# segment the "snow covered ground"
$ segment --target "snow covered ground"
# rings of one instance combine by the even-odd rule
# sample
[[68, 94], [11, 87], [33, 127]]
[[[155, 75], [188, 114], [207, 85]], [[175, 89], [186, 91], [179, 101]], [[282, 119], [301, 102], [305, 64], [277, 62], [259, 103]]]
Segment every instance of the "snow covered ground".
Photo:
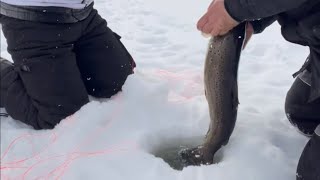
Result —
[[[205, 10], [210, 1], [158, 0], [96, 0], [95, 6], [108, 21], [111, 28], [123, 36], [122, 40], [132, 54], [138, 65], [135, 74], [129, 77], [124, 86], [123, 91], [110, 99], [93, 100], [78, 112], [60, 123], [53, 131], [34, 131], [29, 127], [9, 118], [1, 118], [1, 179], [69, 179], [158, 180], [289, 180], [295, 179], [296, 165], [307, 139], [301, 136], [287, 121], [283, 109], [286, 92], [293, 81], [291, 74], [300, 67], [308, 53], [308, 49], [288, 43], [281, 37], [278, 24], [273, 25], [262, 34], [254, 36], [242, 55], [239, 73], [239, 92], [240, 104], [237, 125], [228, 145], [222, 149], [221, 161], [214, 165], [198, 167], [189, 167], [181, 171], [174, 170], [160, 158], [153, 155], [160, 150], [168, 147], [192, 143], [198, 143], [207, 131], [209, 116], [203, 89], [203, 68], [208, 39], [203, 38], [195, 27], [196, 22]], [[1, 40], [1, 55], [10, 58], [6, 51], [6, 43], [2, 35]]]

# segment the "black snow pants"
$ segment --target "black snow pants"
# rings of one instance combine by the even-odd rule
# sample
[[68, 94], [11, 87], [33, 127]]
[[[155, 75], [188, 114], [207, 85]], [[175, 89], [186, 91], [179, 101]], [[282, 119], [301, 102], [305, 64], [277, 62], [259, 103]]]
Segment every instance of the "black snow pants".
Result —
[[[310, 137], [309, 141], [305, 147], [300, 158], [299, 163], [297, 168], [296, 179], [299, 180], [320, 180], [320, 98], [314, 100], [310, 102], [309, 100], [311, 89], [310, 85], [311, 75], [306, 69], [295, 81], [290, 89], [287, 94], [286, 102], [285, 106], [285, 110], [289, 120], [300, 132]], [[316, 127], [318, 129], [315, 131]]]
[[128, 75], [132, 74], [135, 64], [131, 56], [121, 42], [119, 36], [109, 29], [105, 20], [93, 9], [88, 17], [81, 21], [74, 23], [43, 23], [31, 21], [27, 21], [1, 16], [0, 20], [3, 32], [8, 44], [8, 51], [11, 55], [14, 62], [14, 66], [6, 72], [1, 72], [1, 89], [4, 90], [4, 106], [8, 114], [13, 118], [31, 126], [35, 129], [51, 129], [63, 119], [79, 110], [82, 106], [89, 102], [88, 95], [100, 98], [108, 98], [120, 91]]
[[312, 136], [316, 128], [320, 123], [320, 97], [310, 102], [309, 99], [311, 90], [309, 77], [311, 78], [310, 73], [306, 70], [296, 79], [287, 94], [285, 106], [285, 111], [287, 116], [289, 120], [293, 125], [297, 127], [300, 132], [308, 136]]

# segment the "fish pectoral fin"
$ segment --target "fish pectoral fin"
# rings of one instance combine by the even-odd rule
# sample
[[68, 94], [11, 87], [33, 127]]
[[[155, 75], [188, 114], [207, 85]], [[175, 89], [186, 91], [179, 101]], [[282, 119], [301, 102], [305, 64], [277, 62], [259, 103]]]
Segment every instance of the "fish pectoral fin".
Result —
[[212, 126], [212, 121], [210, 121], [209, 127], [205, 136], [205, 139], [211, 138], [208, 136], [212, 134], [211, 133], [212, 128], [211, 130]]
[[238, 108], [239, 103], [240, 105], [239, 100], [237, 94], [234, 93], [234, 91], [232, 91], [231, 96], [232, 109], [236, 109], [237, 111]]

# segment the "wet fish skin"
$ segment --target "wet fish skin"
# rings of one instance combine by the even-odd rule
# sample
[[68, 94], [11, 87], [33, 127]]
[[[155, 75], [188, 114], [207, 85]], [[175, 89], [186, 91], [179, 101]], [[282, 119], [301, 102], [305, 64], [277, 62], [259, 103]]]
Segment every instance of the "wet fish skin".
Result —
[[245, 37], [246, 25], [245, 23], [241, 23], [236, 27], [225, 35], [217, 37], [212, 37], [209, 42], [204, 71], [204, 80], [206, 96], [209, 108], [210, 119], [211, 119], [208, 132], [207, 132], [204, 143], [202, 145], [192, 149], [185, 149], [180, 152], [180, 156], [184, 165], [187, 166], [191, 165], [212, 164], [215, 153], [223, 146], [227, 144], [235, 126], [239, 101], [238, 100], [238, 85], [237, 81], [239, 61]]

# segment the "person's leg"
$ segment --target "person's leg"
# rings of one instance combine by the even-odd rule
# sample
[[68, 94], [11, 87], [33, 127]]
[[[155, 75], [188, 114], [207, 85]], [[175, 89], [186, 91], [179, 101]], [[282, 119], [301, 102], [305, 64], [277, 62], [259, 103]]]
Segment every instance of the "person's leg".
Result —
[[[8, 76], [6, 75], [11, 72], [13, 70], [13, 66], [11, 62], [1, 57], [0, 58], [0, 78], [4, 76]], [[0, 108], [4, 108], [4, 100], [6, 96], [6, 92], [7, 92], [5, 88], [1, 85], [3, 84], [1, 80], [0, 91]], [[13, 78], [9, 78], [14, 80], [15, 78], [14, 76]], [[8, 83], [7, 81], [6, 83]]]
[[[289, 98], [288, 103], [288, 110], [293, 116], [292, 120], [296, 122], [301, 127], [307, 130], [307, 134], [311, 136], [311, 138], [305, 147], [300, 158], [297, 169], [296, 178], [298, 180], [320, 180], [320, 97], [318, 97], [317, 92], [319, 92], [319, 84], [320, 62], [320, 52], [319, 48], [313, 48], [311, 49], [309, 65], [307, 66], [308, 71], [306, 71], [299, 75], [300, 80], [301, 79], [300, 83], [297, 83], [296, 88], [292, 87], [291, 89], [297, 89], [295, 90], [291, 90], [291, 94], [288, 93]], [[301, 108], [293, 107], [293, 104], [298, 104], [305, 104], [300, 106]], [[309, 102], [311, 98], [313, 102]], [[306, 121], [304, 117], [308, 117]]]
[[296, 179], [299, 180], [319, 180], [320, 178], [320, 125], [319, 125], [314, 134], [307, 144], [300, 158], [299, 163], [297, 168], [297, 172]]
[[2, 29], [8, 44], [8, 51], [11, 55], [15, 65], [5, 74], [1, 78], [1, 89], [5, 91], [4, 102], [4, 106], [9, 115], [13, 118], [30, 125], [36, 129], [51, 129], [63, 119], [77, 111], [88, 102], [88, 96], [79, 71], [77, 66], [76, 59], [73, 49], [73, 42], [80, 34], [81, 25], [44, 24], [1, 17]]
[[127, 76], [133, 73], [133, 68], [135, 65], [131, 56], [120, 41], [118, 36], [111, 30], [107, 27], [107, 22], [94, 10], [86, 20], [82, 22], [84, 29], [83, 35], [77, 42], [75, 45], [75, 50], [77, 57], [77, 62], [88, 92], [90, 95], [101, 98], [108, 98], [120, 91], [127, 78]]
[[308, 136], [312, 136], [317, 125], [320, 124], [320, 98], [315, 100], [311, 102], [308, 102], [309, 97], [311, 88], [308, 82], [308, 75], [309, 71], [305, 71], [294, 82], [287, 94], [285, 106], [285, 111], [288, 118], [291, 123], [298, 128], [299, 131]]

